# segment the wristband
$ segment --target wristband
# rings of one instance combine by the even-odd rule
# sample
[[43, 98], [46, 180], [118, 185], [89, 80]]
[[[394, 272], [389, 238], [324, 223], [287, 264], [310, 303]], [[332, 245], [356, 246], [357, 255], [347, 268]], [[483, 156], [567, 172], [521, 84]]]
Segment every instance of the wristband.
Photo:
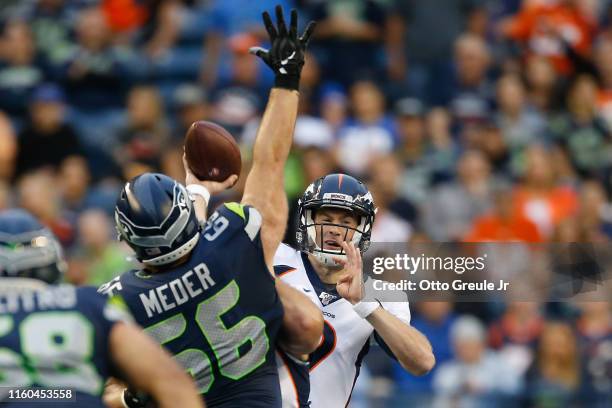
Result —
[[275, 80], [274, 87], [278, 88], [282, 88], [292, 90], [299, 91], [300, 76], [276, 75]]
[[207, 188], [201, 185], [197, 184], [191, 184], [186, 186], [186, 190], [192, 195], [197, 195], [203, 198], [206, 204], [207, 205], [208, 205], [210, 198], [211, 194]]
[[380, 306], [381, 306], [379, 302], [359, 302], [353, 305], [353, 309], [360, 317], [364, 319], [370, 315], [372, 313]]

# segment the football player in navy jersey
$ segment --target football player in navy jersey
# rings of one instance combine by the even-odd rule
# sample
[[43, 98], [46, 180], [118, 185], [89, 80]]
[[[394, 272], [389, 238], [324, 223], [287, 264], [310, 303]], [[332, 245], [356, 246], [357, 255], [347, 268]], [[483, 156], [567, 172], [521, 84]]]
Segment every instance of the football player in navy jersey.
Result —
[[[202, 403], [191, 380], [163, 350], [137, 327], [129, 323], [130, 317], [118, 298], [110, 298], [97, 294], [95, 288], [53, 285], [60, 281], [64, 267], [60, 245], [50, 231], [44, 227], [29, 213], [17, 209], [0, 212], [0, 405], [4, 407], [25, 407], [41, 401], [47, 407], [64, 407], [72, 404], [79, 407], [103, 407], [102, 394], [106, 380], [111, 376], [119, 377], [148, 393], [163, 407], [203, 407]], [[21, 394], [17, 390], [28, 390], [32, 392]]]
[[256, 48], [251, 50], [275, 71], [276, 77], [254, 146], [252, 167], [248, 175], [241, 203], [226, 203], [205, 220], [209, 195], [233, 185], [235, 175], [220, 183], [197, 180], [187, 169], [186, 187], [164, 175], [147, 173], [137, 177], [125, 185], [117, 201], [115, 219], [120, 238], [129, 244], [142, 264], [142, 269], [130, 271], [101, 287], [99, 291], [109, 294], [120, 293], [137, 321], [189, 371], [210, 407], [281, 407], [280, 389], [274, 354], [277, 345], [296, 355], [308, 353], [316, 348], [321, 338], [323, 322], [320, 312], [303, 294], [274, 278], [273, 257], [283, 237], [288, 215], [283, 176], [297, 114], [299, 78], [304, 61], [304, 52], [314, 26], [310, 23], [302, 37], [297, 37], [297, 13], [292, 11], [289, 29], [285, 24], [281, 7], [276, 7], [277, 27], [266, 12], [262, 16], [271, 40], [271, 50]]
[[343, 174], [330, 174], [315, 181], [307, 188], [299, 202], [299, 223], [297, 234], [298, 250], [281, 243], [274, 259], [276, 274], [285, 282], [306, 293], [321, 310], [325, 318], [324, 338], [319, 347], [309, 355], [306, 363], [283, 355], [278, 361], [284, 407], [340, 408], [347, 406], [364, 357], [368, 351], [371, 338], [375, 339], [390, 356], [398, 361], [408, 371], [416, 375], [422, 375], [432, 370], [435, 360], [430, 343], [419, 331], [410, 326], [410, 311], [407, 299], [399, 298], [386, 302], [364, 300], [364, 287], [361, 254], [368, 248], [376, 211], [372, 196], [365, 185], [353, 177]]

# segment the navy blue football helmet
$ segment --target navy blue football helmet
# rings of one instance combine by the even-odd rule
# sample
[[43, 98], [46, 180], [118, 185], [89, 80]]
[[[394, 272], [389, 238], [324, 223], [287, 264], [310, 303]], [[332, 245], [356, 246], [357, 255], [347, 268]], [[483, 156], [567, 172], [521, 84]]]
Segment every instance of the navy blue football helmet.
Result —
[[170, 264], [190, 253], [198, 242], [200, 229], [191, 198], [185, 188], [180, 183], [165, 175], [153, 173], [145, 173], [126, 183], [117, 200], [115, 211], [115, 221], [120, 240], [126, 241], [131, 248], [135, 251], [137, 259], [145, 265], [158, 266]]
[[[352, 241], [362, 254], [369, 248], [372, 229], [375, 217], [376, 210], [371, 193], [362, 182], [346, 174], [329, 174], [312, 182], [298, 202], [299, 222], [296, 238], [300, 250], [314, 255], [322, 264], [330, 266], [336, 265], [333, 257], [346, 257], [342, 249], [334, 250], [324, 248], [322, 240], [322, 229], [324, 225], [331, 225], [346, 228], [345, 238], [350, 230], [354, 230]], [[329, 223], [317, 224], [313, 221], [315, 212], [322, 208], [336, 208], [348, 211], [358, 216], [359, 221], [356, 229], [341, 225]], [[319, 241], [317, 243], [317, 228], [320, 228]]]
[[61, 245], [49, 229], [43, 226], [36, 218], [26, 211], [21, 209], [13, 209], [0, 212], [0, 277], [37, 279], [50, 284], [59, 283], [66, 269], [66, 264], [64, 260]]

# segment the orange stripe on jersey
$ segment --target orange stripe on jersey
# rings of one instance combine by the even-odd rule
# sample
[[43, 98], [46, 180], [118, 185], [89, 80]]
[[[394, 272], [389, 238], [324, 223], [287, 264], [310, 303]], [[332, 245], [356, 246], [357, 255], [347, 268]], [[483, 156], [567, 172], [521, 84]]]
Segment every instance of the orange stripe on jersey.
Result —
[[277, 275], [278, 278], [282, 278], [281, 277], [297, 270], [296, 268], [291, 268], [293, 269], [289, 269]]
[[[314, 365], [309, 368], [309, 372], [311, 372], [322, 362], [328, 357], [332, 354], [336, 347], [337, 341], [336, 331], [335, 330], [333, 326], [326, 320], [324, 320], [324, 325], [328, 326], [331, 330], [333, 334], [333, 344], [330, 350], [317, 361]], [[322, 338], [320, 343], [318, 347], [319, 347], [323, 344], [324, 338]]]
[[285, 367], [286, 368], [290, 379], [294, 389], [296, 402], [296, 407], [300, 407], [299, 396], [296, 384], [292, 374], [285, 356], [283, 352], [277, 352], [278, 354], [281, 358]]

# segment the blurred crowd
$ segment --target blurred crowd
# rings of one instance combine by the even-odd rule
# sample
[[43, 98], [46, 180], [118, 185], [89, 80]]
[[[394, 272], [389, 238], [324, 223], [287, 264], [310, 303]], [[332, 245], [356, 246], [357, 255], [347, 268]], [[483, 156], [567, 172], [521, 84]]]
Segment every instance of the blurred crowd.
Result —
[[[245, 171], [237, 188], [215, 199], [215, 203], [239, 197], [258, 122], [274, 77], [247, 49], [266, 43], [259, 14], [279, 4], [300, 10], [302, 23], [315, 18], [319, 23], [302, 75], [300, 109], [293, 150], [286, 169], [286, 189], [294, 214], [299, 195], [311, 181], [329, 172], [344, 171], [367, 181], [379, 209], [372, 239], [377, 242], [470, 242], [497, 241], [610, 243], [612, 237], [612, 0], [5, 0], [0, 3], [0, 209], [17, 206], [30, 210], [55, 232], [65, 247], [69, 261], [68, 282], [99, 285], [133, 265], [125, 246], [116, 241], [111, 212], [122, 182], [145, 171], [160, 171], [182, 181], [182, 139], [193, 120], [213, 120], [230, 130], [242, 147]], [[476, 308], [442, 302], [413, 304], [413, 324], [432, 340], [438, 364], [430, 375], [417, 379], [379, 358], [368, 359], [353, 404], [404, 406], [426, 400], [440, 406], [486, 406], [512, 401], [540, 407], [578, 406], [612, 399], [612, 343], [610, 302], [582, 301], [551, 309], [543, 298], [540, 304], [516, 302], [502, 305], [497, 313], [467, 313]], [[293, 220], [288, 227], [287, 241], [293, 242]]]

